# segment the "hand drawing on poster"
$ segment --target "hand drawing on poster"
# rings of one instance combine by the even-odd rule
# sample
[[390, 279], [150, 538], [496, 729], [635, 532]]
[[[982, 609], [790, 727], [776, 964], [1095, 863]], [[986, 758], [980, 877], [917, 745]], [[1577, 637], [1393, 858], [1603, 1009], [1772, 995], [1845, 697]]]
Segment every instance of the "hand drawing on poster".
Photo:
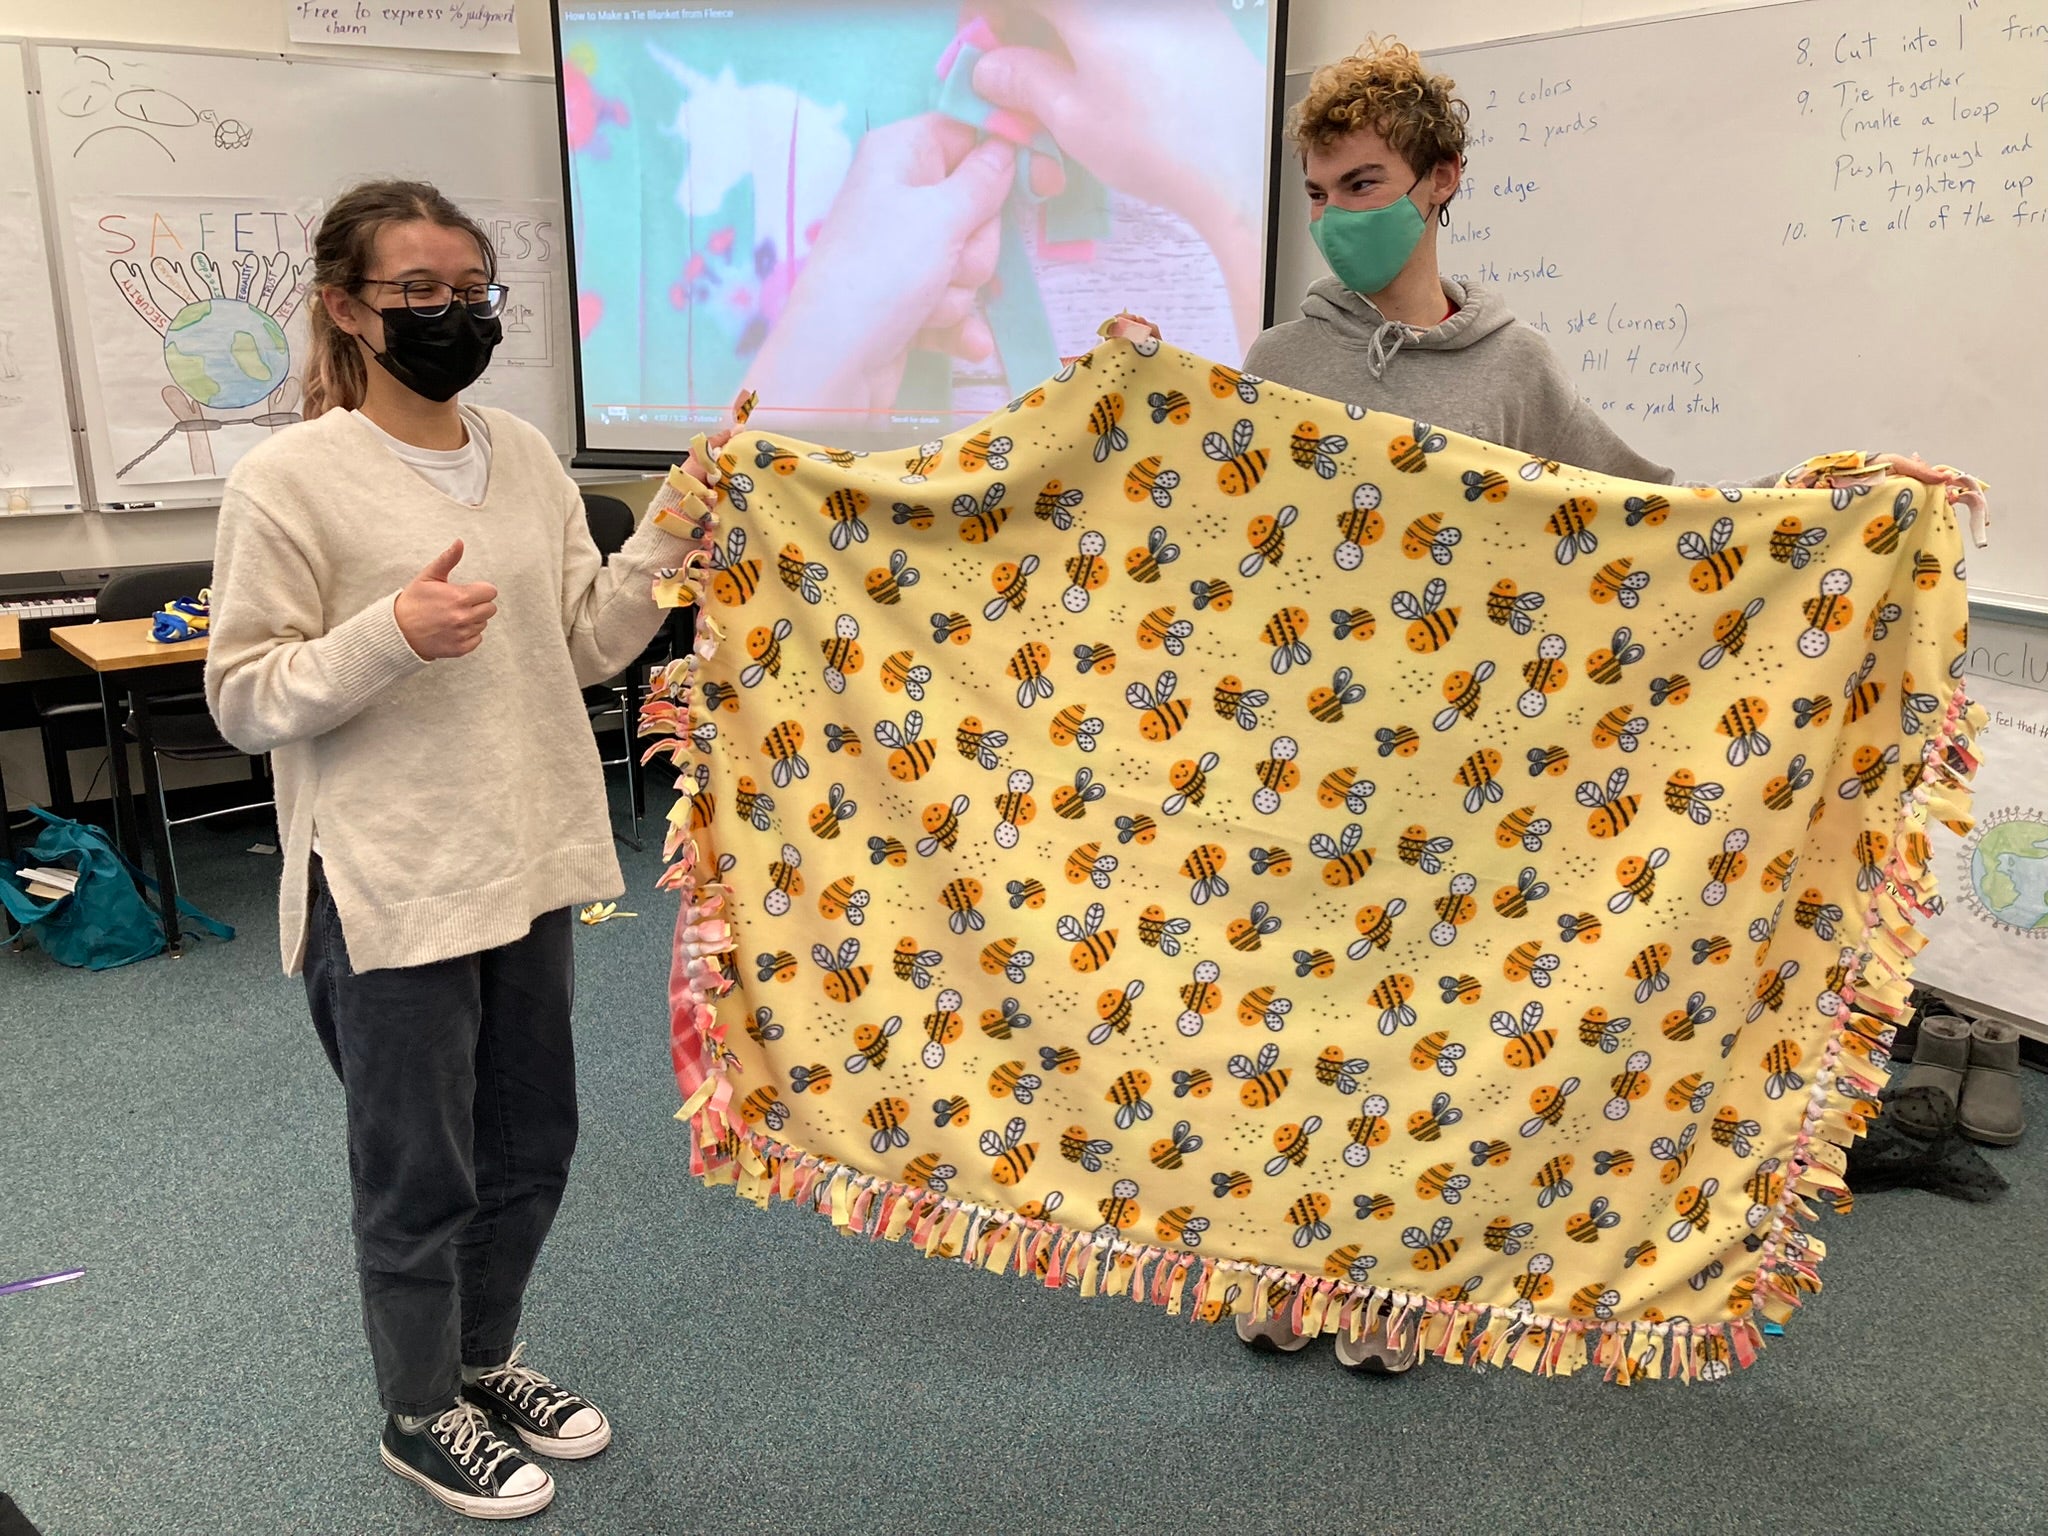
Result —
[[220, 150], [242, 150], [252, 141], [254, 129], [237, 117], [224, 116], [212, 108], [195, 108], [178, 93], [142, 81], [136, 73], [145, 66], [125, 61], [118, 66], [86, 50], [74, 55], [80, 80], [56, 94], [55, 111], [64, 117], [91, 124], [71, 150], [72, 159], [113, 149], [124, 155], [149, 144], [169, 162], [177, 163], [179, 152], [210, 146]]
[[305, 294], [316, 215], [309, 208], [279, 209], [253, 200], [177, 199], [78, 206], [85, 297], [118, 482], [146, 483], [219, 477], [262, 436], [301, 419], [303, 326], [296, 323]]

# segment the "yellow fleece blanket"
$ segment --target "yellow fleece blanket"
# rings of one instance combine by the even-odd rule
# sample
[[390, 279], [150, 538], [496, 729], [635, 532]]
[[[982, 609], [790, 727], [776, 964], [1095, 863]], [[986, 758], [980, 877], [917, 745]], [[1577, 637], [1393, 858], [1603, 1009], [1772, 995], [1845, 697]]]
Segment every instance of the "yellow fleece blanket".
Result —
[[1628, 1378], [1721, 1376], [1815, 1285], [1814, 1201], [1844, 1206], [1843, 1149], [1869, 1120], [1925, 901], [1928, 818], [1964, 820], [1976, 717], [1958, 688], [1967, 606], [1957, 521], [1939, 493], [1815, 460], [1808, 490], [1687, 490], [1623, 482], [1268, 384], [1158, 343], [1114, 340], [968, 431], [910, 450], [856, 456], [742, 430], [721, 458], [717, 509], [669, 494], [662, 515], [701, 546], [679, 581], [702, 592], [698, 656], [670, 671], [648, 719], [684, 771], [669, 883], [684, 893], [673, 992], [675, 1058], [700, 1173], [952, 1259], [1216, 1318], [1283, 1310], [1305, 1332], [1383, 1327], [1454, 1359]]

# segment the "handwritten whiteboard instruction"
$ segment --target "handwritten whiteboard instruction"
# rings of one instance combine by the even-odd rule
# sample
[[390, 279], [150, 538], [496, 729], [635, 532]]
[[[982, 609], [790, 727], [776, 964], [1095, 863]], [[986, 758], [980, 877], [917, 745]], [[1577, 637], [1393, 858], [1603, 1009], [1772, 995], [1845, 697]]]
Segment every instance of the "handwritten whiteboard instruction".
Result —
[[371, 47], [501, 53], [519, 53], [515, 0], [469, 0], [452, 4], [386, 4], [371, 0], [283, 0], [292, 42]]
[[73, 202], [71, 239], [77, 258], [76, 288], [97, 366], [97, 382], [116, 468], [113, 484], [99, 487], [104, 498], [119, 502], [122, 485], [218, 479], [263, 438], [301, 419], [302, 375], [307, 335], [302, 311], [319, 208], [309, 201], [108, 196]]

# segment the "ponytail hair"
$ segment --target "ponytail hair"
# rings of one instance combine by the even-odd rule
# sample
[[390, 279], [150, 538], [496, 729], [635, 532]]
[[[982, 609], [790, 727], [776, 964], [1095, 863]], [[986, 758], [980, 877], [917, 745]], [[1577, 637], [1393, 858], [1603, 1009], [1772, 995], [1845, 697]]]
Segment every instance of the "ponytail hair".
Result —
[[496, 277], [495, 247], [481, 225], [427, 182], [382, 179], [360, 184], [339, 196], [327, 209], [315, 237], [307, 309], [311, 345], [304, 373], [304, 417], [310, 420], [332, 409], [359, 409], [367, 393], [366, 363], [355, 337], [340, 329], [326, 309], [325, 294], [330, 289], [353, 295], [369, 277], [378, 231], [388, 224], [422, 220], [468, 233], [476, 240], [486, 272]]

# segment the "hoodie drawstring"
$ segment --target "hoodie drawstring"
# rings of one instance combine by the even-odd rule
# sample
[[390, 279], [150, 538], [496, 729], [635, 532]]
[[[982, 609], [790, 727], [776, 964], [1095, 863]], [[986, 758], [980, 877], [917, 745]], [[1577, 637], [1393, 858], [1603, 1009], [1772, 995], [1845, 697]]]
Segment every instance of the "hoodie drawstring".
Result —
[[1375, 379], [1383, 378], [1386, 369], [1405, 343], [1414, 340], [1419, 333], [1412, 328], [1396, 321], [1384, 321], [1373, 333], [1369, 340], [1367, 359], [1368, 370]]

